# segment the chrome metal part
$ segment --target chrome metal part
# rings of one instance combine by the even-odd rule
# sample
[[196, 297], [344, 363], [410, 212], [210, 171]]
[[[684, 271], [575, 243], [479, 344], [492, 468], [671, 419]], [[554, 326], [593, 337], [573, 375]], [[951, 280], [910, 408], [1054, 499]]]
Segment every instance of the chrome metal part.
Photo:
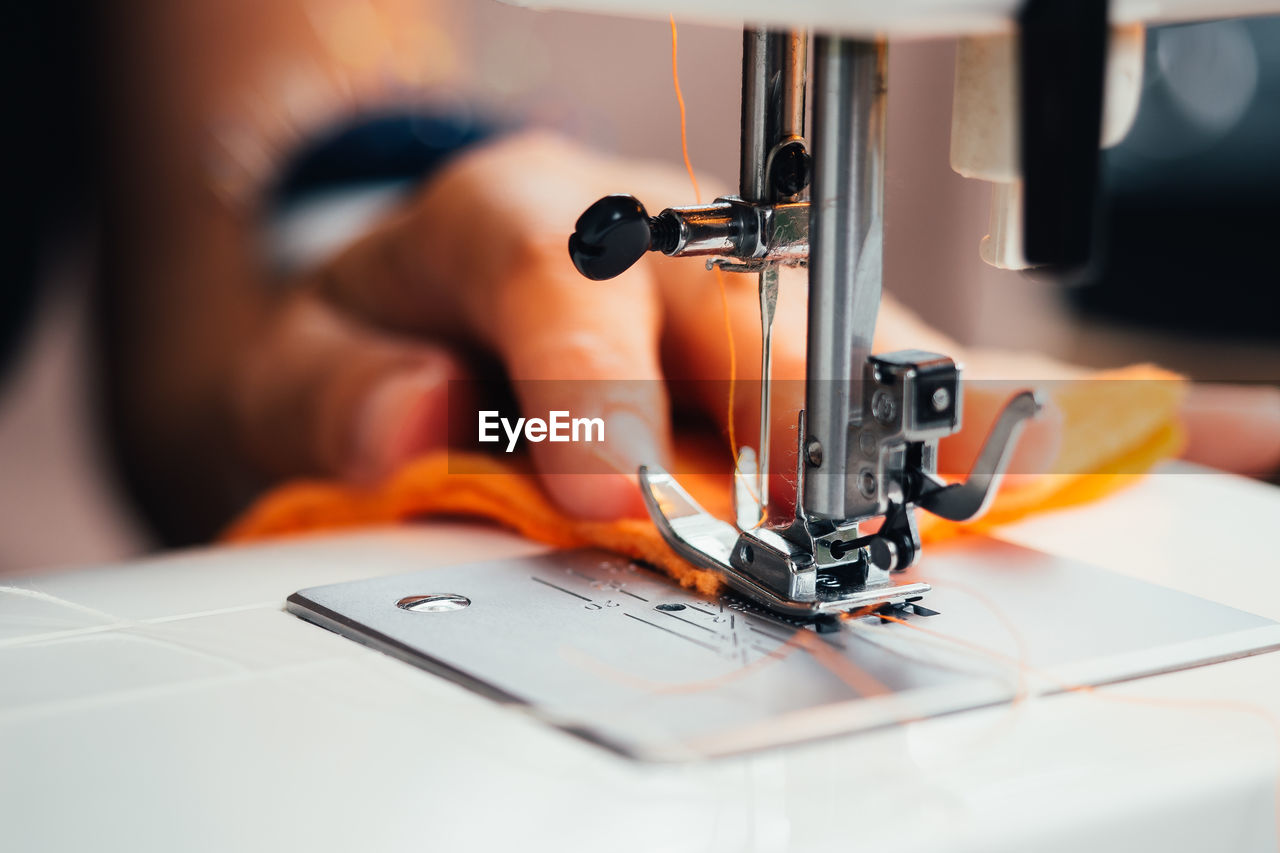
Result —
[[642, 495], [651, 517], [671, 547], [689, 562], [698, 567], [724, 572], [731, 567], [730, 556], [737, 542], [738, 532], [733, 526], [707, 513], [669, 473], [655, 466], [641, 466], [638, 472]]
[[796, 265], [807, 264], [809, 252], [809, 204], [805, 202], [778, 203], [764, 210], [762, 229], [762, 251], [758, 250], [755, 256], [783, 265]]
[[878, 603], [900, 603], [929, 592], [927, 583], [894, 585], [869, 581], [865, 573], [855, 574], [836, 567], [819, 567], [809, 552], [777, 531], [756, 529], [739, 533], [734, 527], [710, 515], [666, 470], [644, 465], [639, 470], [641, 492], [652, 519], [671, 547], [691, 564], [718, 572], [734, 591], [776, 612], [807, 618], [846, 611]]
[[[886, 514], [891, 503], [912, 499], [920, 487], [910, 479], [935, 474], [937, 441], [959, 428], [962, 399], [959, 367], [947, 356], [919, 351], [903, 351], [872, 357], [865, 363], [861, 382], [862, 410], [869, 414], [850, 430], [846, 506], [856, 519]], [[944, 392], [948, 405], [938, 410], [931, 399], [938, 390]]]
[[887, 48], [883, 42], [862, 42], [831, 36], [817, 36], [814, 43], [813, 131], [814, 169], [811, 197], [806, 405], [809, 435], [821, 448], [821, 464], [809, 470], [804, 509], [810, 516], [838, 520], [856, 517], [846, 499], [849, 429], [863, 418], [855, 385], [870, 354], [881, 293], [883, 258], [883, 198]]
[[775, 265], [769, 265], [759, 273], [759, 292], [762, 338], [761, 353], [759, 423], [759, 464], [757, 482], [758, 518], [767, 518], [769, 503], [769, 479], [771, 448], [771, 419], [772, 337], [779, 285], [778, 270]]
[[996, 420], [970, 473], [963, 483], [944, 485], [935, 491], [928, 491], [917, 500], [917, 504], [933, 514], [952, 520], [964, 520], [984, 513], [993, 499], [1013, 451], [1019, 434], [1026, 421], [1036, 416], [1044, 405], [1043, 397], [1031, 391], [1023, 391], [1016, 395], [1006, 406]]
[[654, 218], [654, 230], [662, 235], [655, 238], [654, 249], [672, 257], [705, 256], [735, 259], [756, 264], [749, 269], [756, 271], [769, 264], [800, 265], [807, 262], [809, 247], [808, 238], [809, 212], [807, 202], [793, 202], [774, 206], [753, 204], [736, 197], [725, 197], [706, 205], [668, 208]]
[[771, 31], [747, 28], [743, 32], [740, 173], [740, 197], [755, 205], [760, 221], [757, 249], [739, 255], [765, 261], [758, 274], [762, 343], [761, 349], [758, 470], [756, 493], [759, 518], [767, 517], [769, 502], [770, 428], [772, 359], [772, 327], [778, 292], [778, 272], [775, 262], [808, 255], [808, 209], [800, 205], [787, 205], [781, 217], [772, 203], [794, 201], [808, 182], [808, 155], [804, 145], [805, 100], [808, 38], [804, 32]]
[[430, 594], [428, 595], [413, 595], [405, 597], [396, 602], [396, 606], [403, 610], [418, 613], [434, 613], [456, 611], [469, 606], [471, 602], [464, 596], [453, 594]]
[[666, 209], [656, 217], [659, 226], [673, 229], [676, 239], [665, 243], [658, 249], [668, 256], [695, 256], [704, 255], [755, 258], [760, 242], [760, 223], [754, 208], [738, 199], [718, 199], [711, 204]]
[[770, 172], [774, 153], [788, 142], [804, 140], [806, 74], [808, 58], [806, 33], [746, 28], [743, 34], [743, 61], [739, 192], [742, 198], [755, 203], [768, 203], [794, 197], [797, 193], [781, 192]]
[[[796, 472], [796, 493], [794, 517], [790, 524], [778, 531], [782, 536], [799, 545], [812, 556], [819, 569], [840, 566], [860, 560], [864, 556], [855, 549], [845, 549], [842, 542], [858, 538], [858, 525], [856, 521], [836, 524], [828, 520], [810, 518], [803, 511], [803, 498], [806, 488], [806, 472], [808, 467], [803, 437], [806, 433], [806, 414], [803, 410], [798, 414], [797, 433], [802, 445], [797, 448]], [[868, 576], [866, 584], [887, 583], [888, 577]]]
[[[291, 596], [286, 607], [302, 618], [420, 667], [575, 736], [631, 758], [664, 761], [695, 760], [835, 736], [1012, 700], [1017, 695], [1058, 692], [1067, 684], [1094, 685], [1179, 669], [1280, 646], [1280, 627], [1268, 620], [1142, 581], [977, 536], [934, 548], [924, 576], [917, 568], [908, 578], [934, 584], [924, 609], [903, 605], [896, 615], [955, 641], [951, 643], [872, 617], [809, 624], [765, 611], [734, 595], [702, 595], [677, 587], [669, 578], [602, 551], [570, 551], [476, 563], [303, 590]], [[403, 611], [395, 603], [424, 589], [450, 589], [472, 600], [465, 610], [431, 615]], [[976, 645], [1024, 662], [1021, 671], [1005, 662], [972, 654]]]

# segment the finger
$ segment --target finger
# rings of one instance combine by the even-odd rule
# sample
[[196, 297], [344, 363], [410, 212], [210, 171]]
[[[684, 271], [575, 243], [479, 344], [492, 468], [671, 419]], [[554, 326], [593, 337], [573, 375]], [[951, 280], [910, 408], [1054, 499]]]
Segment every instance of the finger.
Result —
[[262, 471], [278, 476], [328, 474], [355, 480], [380, 478], [417, 454], [448, 444], [450, 382], [466, 375], [459, 359], [442, 347], [378, 332], [344, 317], [315, 297], [301, 293], [289, 299], [259, 343], [245, 353], [233, 373], [231, 393], [236, 428], [250, 458]]
[[[430, 182], [406, 214], [346, 251], [317, 278], [317, 291], [356, 315], [378, 324], [464, 342], [496, 354], [512, 380], [523, 417], [547, 419], [551, 412], [563, 411], [573, 418], [602, 418], [606, 425], [602, 443], [532, 443], [533, 459], [551, 496], [564, 508], [582, 517], [609, 518], [644, 513], [634, 473], [642, 462], [665, 462], [670, 441], [667, 403], [656, 349], [661, 319], [646, 262], [609, 284], [588, 283], [573, 269], [564, 244], [582, 210], [604, 192], [585, 178], [602, 170], [600, 162], [557, 141], [533, 137], [497, 144], [464, 156]], [[567, 162], [581, 165], [583, 181], [564, 181]], [[609, 180], [629, 181], [628, 172], [607, 170]], [[635, 180], [655, 184], [642, 169]]]
[[426, 334], [434, 338], [459, 338], [496, 349], [490, 314], [513, 270], [541, 264], [546, 257], [567, 258], [567, 241], [583, 211], [605, 193], [633, 190], [656, 212], [665, 204], [688, 200], [671, 170], [640, 163], [623, 164], [598, 156], [547, 134], [527, 133], [479, 146], [459, 157], [428, 181], [397, 218], [389, 220], [348, 248], [315, 276], [317, 290], [355, 315], [379, 325]]
[[1188, 441], [1183, 458], [1222, 470], [1251, 475], [1267, 475], [1280, 468], [1280, 388], [1198, 384], [1190, 388], [1180, 413], [1188, 434]]
[[661, 315], [650, 272], [643, 263], [606, 285], [584, 282], [561, 252], [514, 271], [511, 286], [503, 288], [504, 300], [493, 312], [493, 339], [524, 416], [546, 418], [557, 410], [572, 418], [598, 418], [604, 423], [603, 441], [542, 442], [532, 445], [533, 459], [549, 494], [559, 505], [576, 516], [597, 520], [641, 515], [645, 513], [635, 475], [641, 464], [668, 464], [671, 444], [669, 410], [658, 354]]

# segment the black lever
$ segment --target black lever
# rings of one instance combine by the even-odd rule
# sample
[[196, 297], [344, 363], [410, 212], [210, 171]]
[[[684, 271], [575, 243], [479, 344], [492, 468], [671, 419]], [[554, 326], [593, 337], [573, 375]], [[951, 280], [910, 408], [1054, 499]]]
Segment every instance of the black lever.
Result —
[[631, 195], [607, 195], [591, 205], [577, 220], [574, 234], [569, 237], [569, 252], [574, 265], [581, 274], [591, 280], [604, 280], [616, 277], [636, 263], [652, 247], [651, 220], [644, 206]]

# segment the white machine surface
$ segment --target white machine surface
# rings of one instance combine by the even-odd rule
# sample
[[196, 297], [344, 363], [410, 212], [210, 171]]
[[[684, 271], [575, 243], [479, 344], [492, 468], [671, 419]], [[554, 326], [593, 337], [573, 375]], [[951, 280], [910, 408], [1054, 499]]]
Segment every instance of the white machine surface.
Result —
[[[48, 573], [10, 580], [0, 597], [0, 824], [5, 850], [421, 850], [808, 850], [838, 843], [842, 849], [945, 850], [1276, 850], [1276, 786], [1280, 757], [1280, 654], [1266, 654], [1075, 694], [1053, 696], [750, 755], [664, 766], [628, 760], [406, 664], [310, 625], [283, 611], [286, 596], [303, 587], [542, 552], [544, 548], [509, 535], [455, 523], [174, 554], [132, 564]], [[1001, 531], [1006, 540], [1097, 565], [1275, 619], [1280, 617], [1280, 561], [1270, 537], [1280, 513], [1280, 489], [1178, 464], [1103, 502], [1026, 521]]]

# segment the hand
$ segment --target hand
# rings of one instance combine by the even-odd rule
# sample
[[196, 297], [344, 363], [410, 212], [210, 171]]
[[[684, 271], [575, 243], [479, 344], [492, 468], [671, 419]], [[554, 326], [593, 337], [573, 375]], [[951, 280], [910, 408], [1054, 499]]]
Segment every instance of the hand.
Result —
[[[468, 152], [431, 180], [405, 212], [309, 277], [281, 309], [262, 342], [245, 353], [232, 385], [236, 419], [254, 462], [278, 475], [321, 472], [359, 478], [377, 476], [417, 453], [445, 443], [447, 381], [475, 374], [473, 352], [492, 357], [513, 382], [523, 414], [543, 417], [553, 409], [607, 421], [605, 444], [534, 444], [534, 460], [552, 496], [572, 513], [606, 519], [643, 513], [633, 474], [638, 464], [669, 459], [671, 410], [663, 375], [723, 377], [724, 332], [717, 283], [698, 261], [677, 263], [651, 256], [607, 284], [586, 281], [573, 269], [565, 249], [576, 218], [597, 197], [623, 189], [634, 193], [655, 209], [692, 201], [687, 178], [670, 169], [603, 158], [549, 136], [524, 134]], [[754, 304], [754, 282], [730, 282], [735, 303]], [[790, 359], [803, 358], [803, 337], [791, 343]], [[742, 364], [758, 356], [744, 349]], [[723, 411], [723, 398], [707, 405]], [[583, 476], [583, 469], [611, 473]]]
[[[728, 419], [726, 385], [708, 381], [676, 385], [674, 401], [663, 379], [724, 380], [730, 373], [719, 286], [699, 259], [671, 259], [651, 254], [616, 280], [600, 283], [584, 280], [569, 262], [565, 243], [580, 212], [603, 194], [633, 192], [652, 211], [693, 201], [687, 177], [666, 167], [610, 160], [549, 136], [522, 134], [466, 153], [433, 178], [405, 211], [306, 279], [278, 310], [264, 337], [245, 352], [231, 384], [236, 421], [253, 461], [279, 476], [323, 472], [357, 479], [378, 477], [414, 455], [447, 443], [449, 380], [479, 376], [477, 353], [493, 359], [514, 384], [523, 415], [542, 416], [556, 409], [607, 421], [605, 444], [533, 444], [533, 459], [552, 497], [574, 515], [605, 519], [643, 513], [633, 474], [639, 463], [670, 460], [672, 405], [701, 411], [723, 430]], [[1215, 389], [1223, 404], [1206, 411], [1201, 391], [1188, 405], [1195, 456], [1232, 467], [1280, 464], [1280, 396]], [[793, 470], [796, 414], [802, 404], [805, 350], [804, 273], [784, 273], [774, 336], [774, 471]], [[741, 379], [758, 377], [760, 335], [755, 276], [723, 274]], [[943, 445], [947, 470], [965, 471], [1007, 394], [979, 387], [966, 394], [965, 431]], [[918, 347], [965, 357], [956, 346], [886, 299], [878, 327], [877, 350]], [[1014, 469], [1044, 471], [1057, 451], [1063, 428], [1061, 414], [1052, 409], [1023, 432]], [[757, 398], [745, 382], [735, 399], [738, 442], [755, 443]]]

